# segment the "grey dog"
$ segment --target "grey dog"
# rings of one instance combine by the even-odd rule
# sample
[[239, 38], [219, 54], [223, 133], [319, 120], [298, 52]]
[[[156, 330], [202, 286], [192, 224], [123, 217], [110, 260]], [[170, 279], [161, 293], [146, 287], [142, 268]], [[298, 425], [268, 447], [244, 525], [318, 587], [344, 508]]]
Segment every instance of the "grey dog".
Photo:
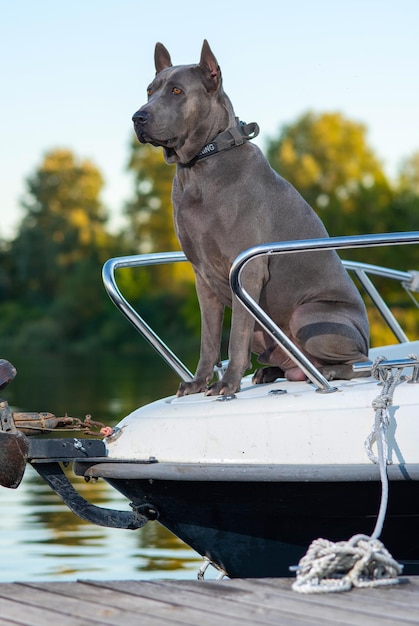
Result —
[[[232, 297], [229, 281], [229, 273], [233, 260], [244, 250], [254, 245], [276, 241], [328, 237], [321, 221], [295, 188], [273, 170], [259, 148], [249, 141], [257, 132], [257, 125], [238, 122], [231, 103], [223, 90], [221, 72], [216, 59], [205, 39], [198, 64], [172, 66], [170, 55], [162, 44], [157, 43], [155, 49], [156, 76], [147, 89], [148, 102], [133, 115], [135, 132], [140, 142], [163, 147], [165, 161], [178, 164], [172, 194], [176, 232], [183, 250], [194, 269], [202, 323], [200, 357], [194, 379], [180, 384], [178, 396], [205, 391], [207, 395], [230, 394], [239, 390], [242, 376], [250, 366], [250, 353], [256, 353], [259, 362], [269, 366], [256, 371], [253, 381], [257, 383], [269, 382], [282, 375], [289, 380], [305, 380], [305, 375], [268, 334], [260, 328], [238, 300]], [[325, 250], [257, 258], [245, 267], [243, 281], [248, 292], [328, 379], [353, 377], [352, 363], [367, 360], [369, 329], [364, 303], [335, 251]], [[223, 318], [225, 306], [233, 308], [228, 351], [229, 363], [221, 381], [211, 383], [215, 366], [219, 360]]]

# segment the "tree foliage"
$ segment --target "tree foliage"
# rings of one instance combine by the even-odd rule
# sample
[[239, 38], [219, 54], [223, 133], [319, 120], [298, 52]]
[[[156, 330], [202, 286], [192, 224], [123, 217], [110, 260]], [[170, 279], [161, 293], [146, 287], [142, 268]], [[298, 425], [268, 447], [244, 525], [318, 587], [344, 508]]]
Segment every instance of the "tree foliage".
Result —
[[139, 144], [135, 138], [131, 145], [131, 152], [128, 167], [134, 175], [134, 197], [126, 206], [126, 211], [129, 221], [133, 248], [143, 253], [161, 251], [180, 250], [179, 244], [173, 226], [171, 197], [172, 183], [175, 172], [175, 165], [168, 165], [164, 160], [162, 150], [148, 145]]
[[21, 223], [18, 234], [12, 245], [12, 254], [16, 262], [16, 281], [18, 289], [22, 289], [31, 300], [47, 303], [63, 290], [63, 277], [79, 271], [80, 264], [98, 263], [101, 250], [109, 250], [109, 236], [104, 227], [107, 216], [99, 197], [103, 186], [103, 179], [98, 169], [89, 161], [78, 161], [70, 150], [58, 149], [47, 153], [41, 164], [27, 180], [27, 193], [22, 204], [26, 212]]
[[[172, 183], [175, 173], [175, 165], [168, 165], [164, 160], [162, 149], [141, 144], [134, 138], [131, 147], [131, 154], [128, 166], [134, 176], [134, 196], [126, 205], [125, 211], [129, 221], [129, 239], [132, 249], [140, 253], [171, 251], [180, 251], [180, 245], [176, 235], [173, 222], [171, 197], [172, 189]], [[193, 281], [193, 275], [190, 267], [183, 263], [170, 266], [157, 267], [152, 272], [155, 281], [159, 288], [171, 291], [174, 285], [179, 289], [179, 282], [183, 283], [184, 289], [190, 293], [190, 287]]]
[[100, 199], [100, 195], [104, 182], [100, 171], [89, 160], [78, 160], [70, 150], [56, 149], [47, 153], [39, 166], [27, 180], [27, 192], [22, 203], [25, 213], [16, 236], [5, 256], [11, 279], [8, 285], [7, 296], [20, 303], [26, 309], [25, 323], [15, 324], [9, 308], [9, 324], [13, 325], [14, 341], [33, 346], [41, 343], [50, 347], [66, 341], [77, 341], [88, 338], [89, 331], [93, 331], [107, 299], [100, 280], [102, 264], [116, 248], [116, 240], [105, 229], [107, 214]]
[[[365, 126], [346, 118], [341, 113], [320, 113], [307, 112], [291, 124], [284, 126], [278, 138], [269, 141], [267, 154], [272, 166], [295, 186], [316, 211], [332, 236], [393, 232], [419, 229], [418, 183], [419, 179], [419, 158], [417, 154], [404, 161], [397, 182], [393, 185], [387, 177], [379, 159], [367, 142], [367, 130]], [[396, 254], [394, 247], [385, 247], [367, 251], [345, 251], [345, 257], [403, 269], [419, 266], [419, 251], [417, 246], [399, 248]]]
[[366, 126], [347, 119], [340, 113], [328, 113], [316, 114], [308, 111], [294, 123], [284, 127], [277, 139], [273, 139], [268, 143], [267, 155], [273, 167], [285, 178], [291, 182], [318, 213], [332, 235], [354, 234], [360, 232], [379, 232], [383, 208], [387, 205], [391, 197], [390, 188], [380, 162], [366, 142]]
[[419, 197], [419, 150], [408, 157], [404, 158], [399, 169], [398, 186], [399, 191], [401, 191], [413, 196]]

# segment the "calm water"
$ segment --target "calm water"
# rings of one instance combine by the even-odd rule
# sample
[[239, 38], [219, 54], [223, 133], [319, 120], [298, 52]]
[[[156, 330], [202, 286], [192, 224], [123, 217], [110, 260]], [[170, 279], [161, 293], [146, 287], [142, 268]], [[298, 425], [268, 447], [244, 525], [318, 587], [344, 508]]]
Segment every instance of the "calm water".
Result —
[[[49, 580], [148, 578], [195, 578], [202, 559], [197, 554], [155, 522], [149, 522], [141, 529], [134, 531], [98, 527], [84, 522], [69, 511], [29, 465], [20, 487], [14, 491], [0, 487], [0, 581]], [[136, 360], [116, 360], [110, 355], [103, 355], [99, 358], [83, 359], [53, 356], [0, 355], [12, 361], [18, 370], [18, 376], [1, 394], [12, 407], [30, 411], [49, 411], [57, 415], [66, 414], [81, 418], [90, 413], [93, 419], [112, 425], [135, 408], [158, 397], [173, 394], [178, 384], [178, 378], [157, 358], [150, 358], [147, 352], [147, 366]], [[129, 510], [128, 501], [102, 481], [92, 485], [74, 477], [74, 483], [81, 494], [94, 503], [113, 508]]]

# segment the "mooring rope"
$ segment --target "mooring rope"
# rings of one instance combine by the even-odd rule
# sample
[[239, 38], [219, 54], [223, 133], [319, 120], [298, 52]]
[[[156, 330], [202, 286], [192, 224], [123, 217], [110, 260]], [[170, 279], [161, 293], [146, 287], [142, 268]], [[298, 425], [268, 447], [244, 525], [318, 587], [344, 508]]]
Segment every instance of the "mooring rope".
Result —
[[[392, 406], [394, 391], [400, 380], [402, 370], [398, 367], [395, 372], [383, 372], [380, 368], [380, 364], [386, 357], [379, 357], [373, 364], [371, 375], [383, 383], [381, 393], [372, 401], [372, 406], [375, 411], [374, 428], [363, 444], [370, 460], [379, 465], [382, 490], [380, 507], [374, 530], [371, 536], [358, 534], [348, 540], [335, 543], [324, 539], [317, 539], [310, 545], [306, 554], [300, 561], [296, 570], [296, 579], [292, 586], [293, 590], [302, 593], [318, 593], [347, 591], [353, 587], [374, 587], [397, 584], [401, 581], [397, 578], [402, 572], [403, 566], [395, 561], [379, 539], [385, 519], [388, 502], [388, 480], [386, 466], [391, 462], [388, 458], [387, 432], [390, 421], [389, 407]], [[375, 441], [377, 448], [377, 456], [373, 455], [372, 448]]]
[[349, 541], [333, 542], [323, 539], [317, 539], [313, 541], [304, 557], [300, 561], [296, 579], [291, 588], [300, 593], [319, 593], [348, 591], [353, 587], [374, 587], [392, 585], [400, 582], [397, 576], [402, 573], [402, 567], [391, 555], [380, 541], [365, 535], [354, 535]]
[[[381, 393], [373, 400], [372, 405], [375, 410], [375, 414], [374, 429], [367, 439], [364, 445], [369, 458], [375, 463], [379, 463], [382, 491], [381, 502], [379, 512], [374, 530], [371, 536], [372, 539], [378, 539], [381, 534], [386, 514], [388, 502], [388, 478], [386, 468], [387, 464], [392, 464], [388, 457], [387, 432], [390, 422], [390, 415], [389, 408], [393, 402], [394, 391], [400, 380], [402, 369], [397, 368], [395, 372], [388, 375], [384, 381]], [[379, 357], [375, 362], [372, 371], [372, 376], [378, 380], [381, 376], [379, 366], [384, 357]], [[378, 457], [373, 457], [371, 448], [374, 441], [376, 441]]]

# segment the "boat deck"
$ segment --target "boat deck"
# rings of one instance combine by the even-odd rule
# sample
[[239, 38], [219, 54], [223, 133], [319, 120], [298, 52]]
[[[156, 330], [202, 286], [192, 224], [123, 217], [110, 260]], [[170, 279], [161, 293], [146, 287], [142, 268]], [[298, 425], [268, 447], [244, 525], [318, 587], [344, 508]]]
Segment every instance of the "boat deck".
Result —
[[291, 590], [292, 579], [242, 579], [215, 581], [172, 580], [148, 581], [137, 580], [119, 581], [96, 581], [84, 580], [76, 582], [0, 583], [0, 626], [7, 625], [41, 626], [58, 623], [62, 626], [114, 625], [135, 626], [171, 625], [210, 626], [225, 624], [229, 626], [263, 625], [324, 626], [361, 626], [419, 624], [419, 576], [404, 577], [398, 586], [370, 589], [354, 589], [348, 592], [339, 593], [302, 595]]

